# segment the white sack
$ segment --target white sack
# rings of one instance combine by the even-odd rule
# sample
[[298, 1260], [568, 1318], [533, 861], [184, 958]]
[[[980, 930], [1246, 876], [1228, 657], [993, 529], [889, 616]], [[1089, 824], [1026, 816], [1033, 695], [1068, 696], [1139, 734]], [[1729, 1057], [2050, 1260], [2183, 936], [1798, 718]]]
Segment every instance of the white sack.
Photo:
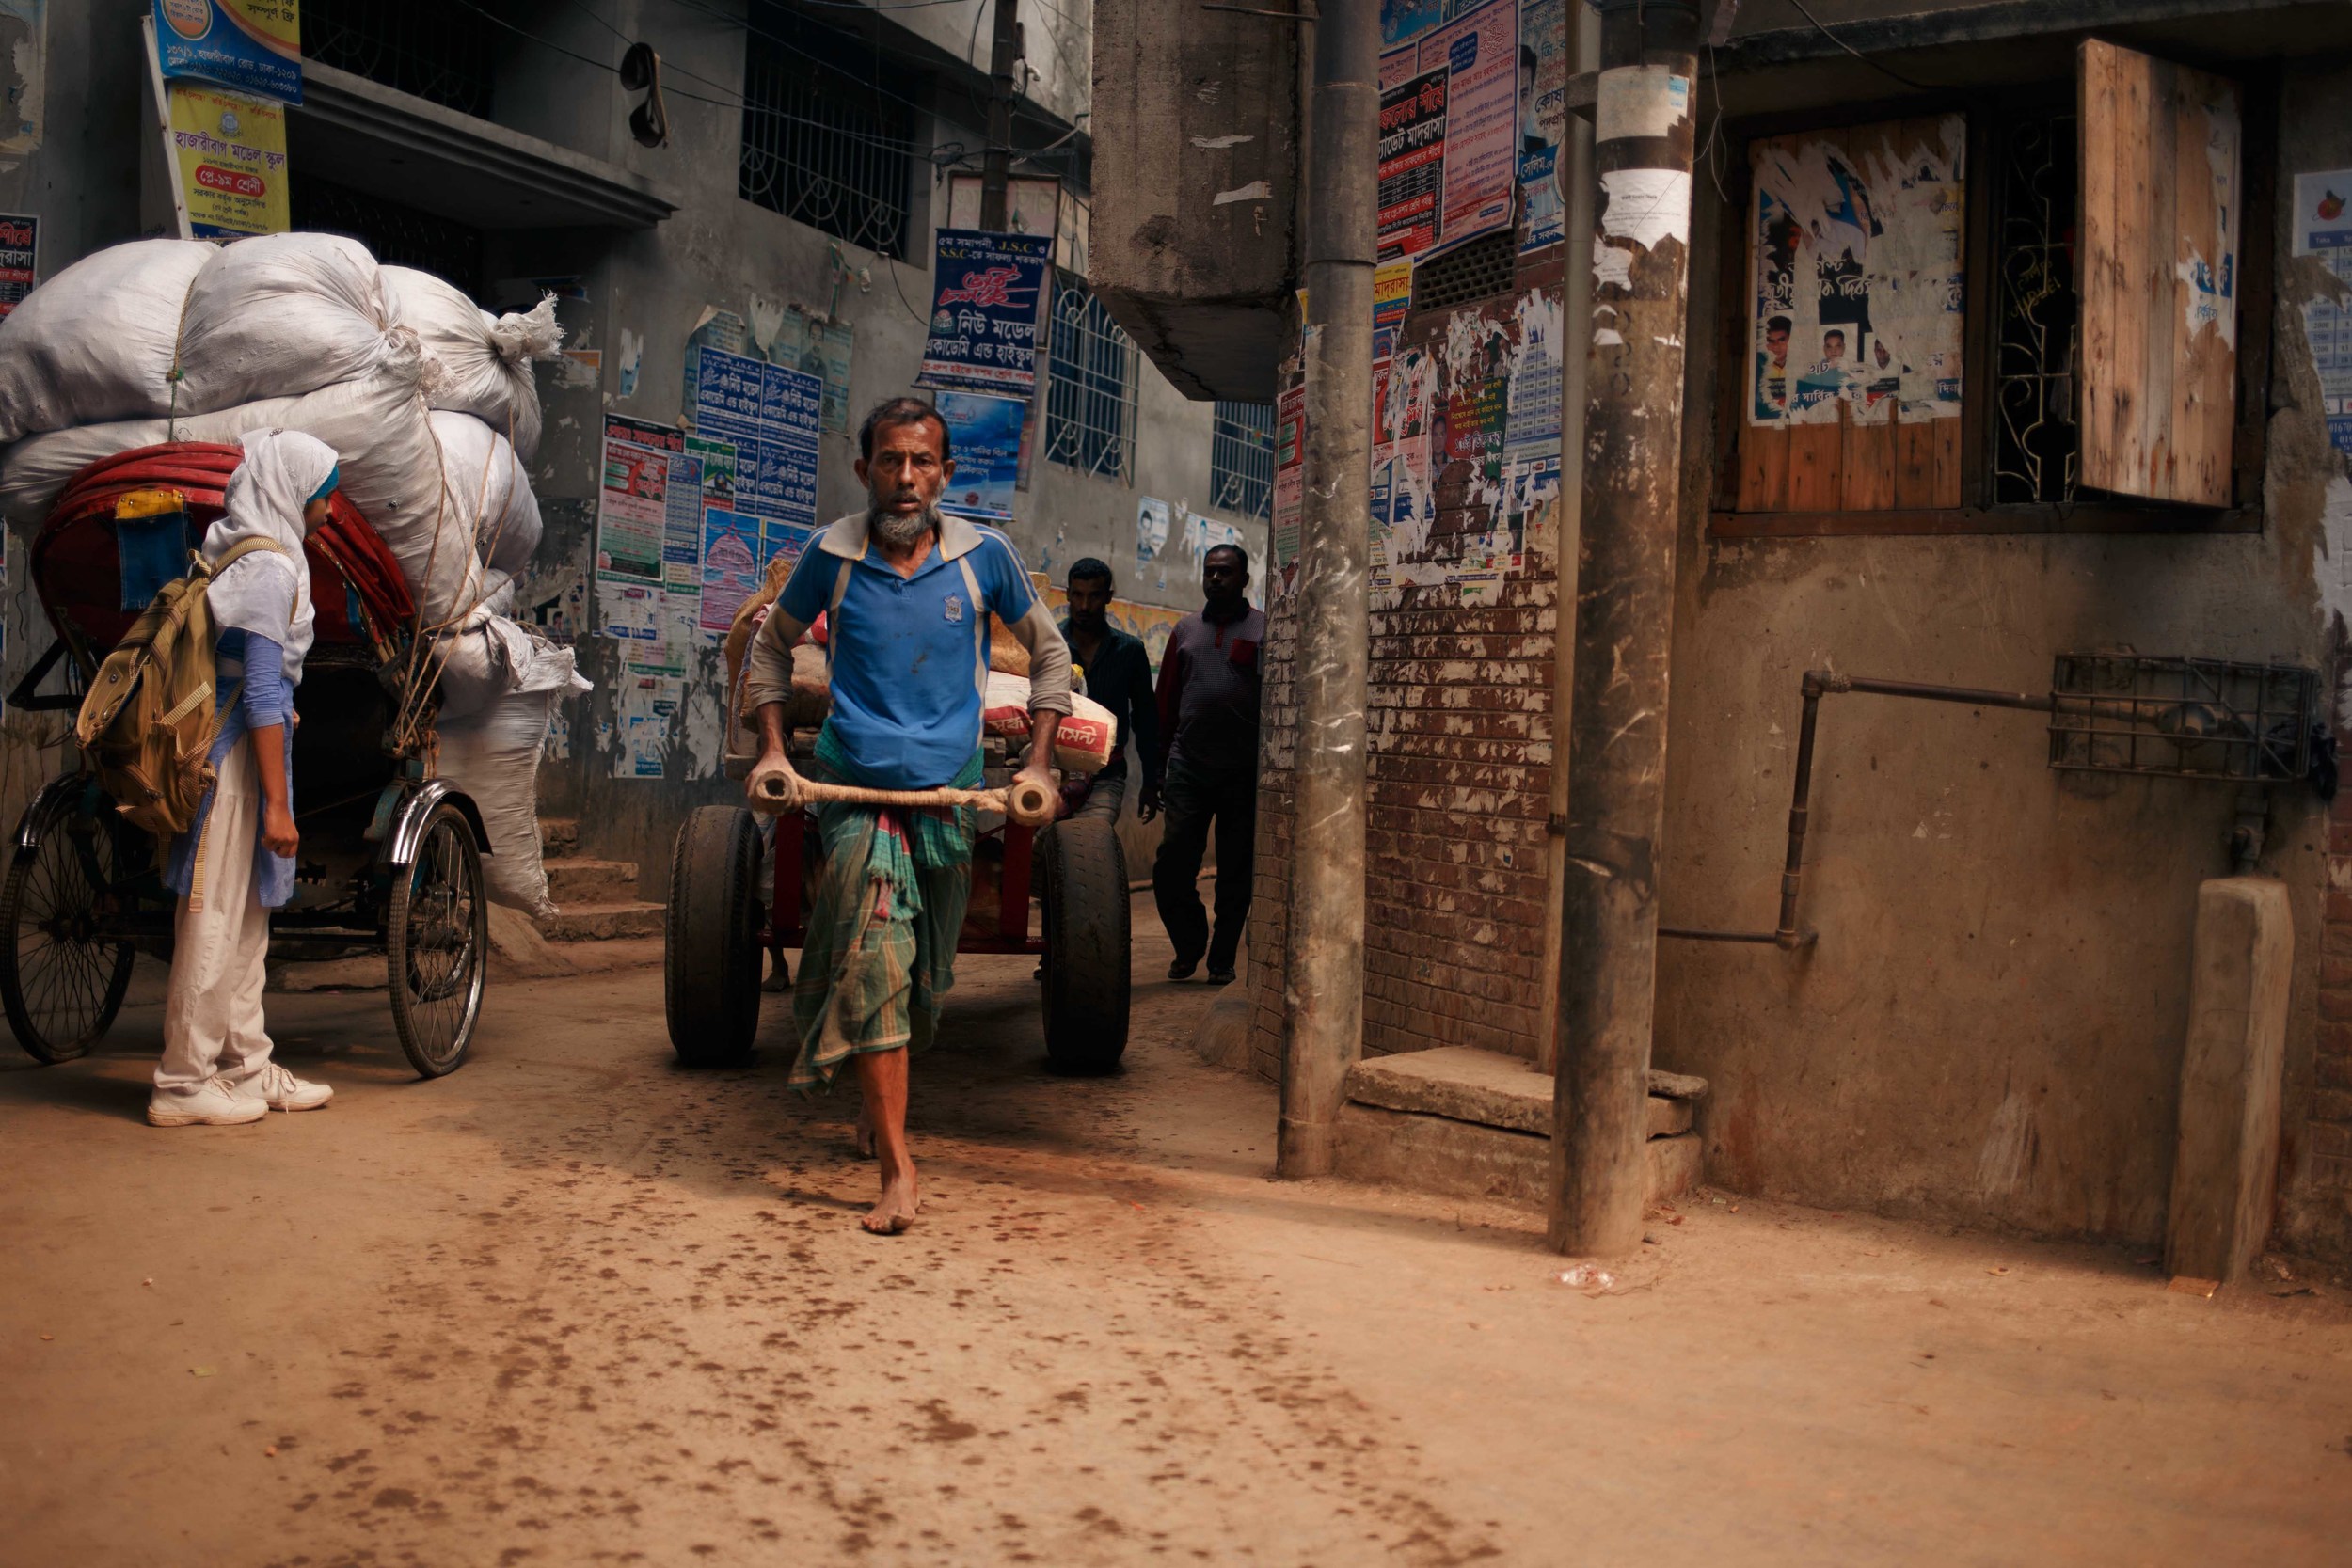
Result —
[[490, 899], [537, 916], [553, 914], [541, 859], [535, 775], [548, 732], [550, 705], [564, 695], [590, 688], [576, 673], [572, 649], [557, 647], [516, 626], [532, 650], [516, 675], [517, 689], [494, 699], [477, 714], [439, 722], [438, 773], [465, 791], [480, 809], [493, 852], [484, 863]]
[[529, 311], [496, 315], [479, 309], [463, 292], [437, 276], [408, 268], [386, 265], [380, 271], [395, 322], [417, 332], [428, 356], [441, 366], [443, 374], [429, 388], [428, 401], [435, 409], [471, 415], [510, 440], [526, 462], [536, 454], [543, 417], [530, 361], [555, 356], [563, 340], [551, 295]]
[[170, 372], [183, 307], [200, 269], [218, 257], [217, 247], [204, 242], [164, 239], [131, 242], [97, 251], [38, 286], [0, 325], [0, 444], [30, 434], [170, 412]]
[[431, 430], [441, 450], [443, 469], [453, 499], [465, 515], [472, 520], [475, 553], [487, 564], [511, 575], [523, 569], [536, 551], [544, 526], [527, 473], [515, 447], [487, 423], [469, 414], [437, 411], [430, 416]]
[[439, 648], [442, 698], [440, 711], [444, 721], [461, 719], [480, 712], [495, 701], [518, 689], [534, 666], [536, 653], [532, 637], [523, 626], [485, 609], [477, 611], [461, 626], [443, 634]]
[[181, 410], [206, 413], [302, 393], [374, 374], [389, 356], [417, 351], [394, 347], [394, 337], [414, 338], [403, 328], [397, 334], [377, 263], [363, 245], [347, 237], [315, 233], [282, 233], [244, 239], [222, 248], [196, 277], [180, 334]]

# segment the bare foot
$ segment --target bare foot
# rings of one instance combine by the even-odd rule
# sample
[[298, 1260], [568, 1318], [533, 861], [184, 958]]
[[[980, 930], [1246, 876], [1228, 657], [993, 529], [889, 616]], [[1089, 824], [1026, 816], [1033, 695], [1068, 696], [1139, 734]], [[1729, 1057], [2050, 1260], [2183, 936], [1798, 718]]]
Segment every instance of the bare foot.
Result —
[[913, 1225], [921, 1204], [914, 1171], [911, 1166], [901, 1172], [885, 1178], [881, 1199], [860, 1223], [866, 1231], [879, 1235], [899, 1235]]

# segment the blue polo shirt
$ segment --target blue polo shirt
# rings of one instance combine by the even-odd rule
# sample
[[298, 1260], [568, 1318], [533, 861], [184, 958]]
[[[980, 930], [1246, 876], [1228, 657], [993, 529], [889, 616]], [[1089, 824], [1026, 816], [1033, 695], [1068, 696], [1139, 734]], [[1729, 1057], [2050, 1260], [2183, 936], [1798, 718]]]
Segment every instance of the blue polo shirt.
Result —
[[902, 578], [867, 542], [863, 515], [836, 521], [804, 552], [778, 600], [785, 613], [805, 625], [827, 613], [833, 730], [863, 783], [870, 787], [917, 789], [946, 785], [981, 745], [982, 707], [989, 669], [989, 612], [1013, 625], [1029, 612], [1034, 597], [1027, 571], [1011, 542], [997, 530], [950, 517], [914, 577]]

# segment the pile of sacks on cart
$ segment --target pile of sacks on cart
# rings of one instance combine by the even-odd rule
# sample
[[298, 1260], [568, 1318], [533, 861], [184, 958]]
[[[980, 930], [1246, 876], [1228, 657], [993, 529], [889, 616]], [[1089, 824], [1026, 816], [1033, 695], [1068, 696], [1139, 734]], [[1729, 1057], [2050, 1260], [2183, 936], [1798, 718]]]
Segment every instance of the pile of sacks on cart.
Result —
[[349, 238], [304, 233], [253, 238], [224, 246], [181, 240], [139, 240], [93, 254], [34, 290], [0, 327], [0, 514], [29, 541], [65, 484], [89, 462], [167, 440], [231, 443], [249, 431], [278, 426], [313, 435], [338, 451], [342, 488], [398, 560], [425, 628], [437, 628], [444, 667], [437, 768], [476, 800], [493, 847], [485, 872], [493, 900], [536, 913], [550, 912], [536, 819], [536, 775], [552, 700], [586, 688], [571, 654], [514, 619], [514, 586], [540, 544], [542, 522], [526, 473], [542, 430], [531, 360], [555, 355], [562, 340], [550, 299], [525, 312], [493, 316], [437, 277], [379, 262]]

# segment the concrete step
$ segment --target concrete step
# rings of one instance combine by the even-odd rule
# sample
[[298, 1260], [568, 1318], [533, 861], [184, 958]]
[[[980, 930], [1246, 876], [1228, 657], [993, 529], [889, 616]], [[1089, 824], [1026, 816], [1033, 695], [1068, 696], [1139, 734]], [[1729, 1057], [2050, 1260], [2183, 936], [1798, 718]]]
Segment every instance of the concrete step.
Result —
[[567, 856], [578, 850], [579, 826], [577, 818], [540, 817], [538, 821], [543, 859]]
[[544, 861], [550, 899], [561, 907], [631, 901], [637, 895], [639, 868], [636, 863], [566, 857]]
[[660, 938], [663, 933], [665, 906], [655, 902], [615, 901], [576, 904], [560, 908], [558, 914], [539, 922], [540, 929], [550, 942], [560, 943], [601, 942], [626, 938]]
[[[1389, 1183], [1448, 1196], [1484, 1197], [1540, 1207], [1547, 1197], [1553, 1083], [1524, 1060], [1463, 1046], [1360, 1061], [1350, 1072], [1338, 1130], [1338, 1174], [1354, 1180]], [[1708, 1092], [1705, 1079], [1652, 1071], [1647, 1118], [1651, 1200], [1677, 1196], [1695, 1186], [1702, 1177], [1702, 1146], [1693, 1127], [1694, 1103]]]

